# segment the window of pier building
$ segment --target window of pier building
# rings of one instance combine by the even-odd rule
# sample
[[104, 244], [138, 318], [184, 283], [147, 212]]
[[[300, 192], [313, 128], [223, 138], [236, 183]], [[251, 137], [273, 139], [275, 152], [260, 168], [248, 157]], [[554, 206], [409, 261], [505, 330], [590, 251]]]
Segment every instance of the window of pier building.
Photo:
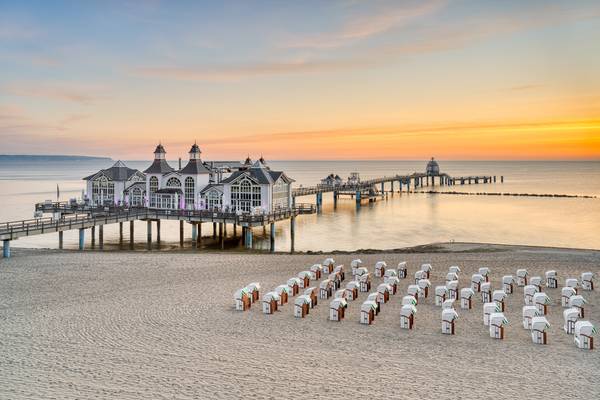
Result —
[[222, 205], [222, 193], [217, 190], [209, 190], [206, 196], [207, 206], [208, 211], [209, 210], [220, 210]]
[[178, 178], [172, 177], [167, 180], [167, 182], [166, 186], [169, 187], [175, 187], [180, 188], [181, 186], [181, 182]]
[[143, 193], [141, 188], [137, 187], [132, 189], [130, 195], [131, 197], [130, 202], [132, 206], [142, 206], [143, 204]]
[[109, 202], [114, 204], [114, 183], [108, 180], [106, 176], [102, 176], [92, 182], [92, 202], [96, 204], [103, 204]]
[[158, 189], [159, 183], [158, 178], [154, 176], [153, 175], [150, 179], [149, 184], [149, 190], [150, 206], [152, 207], [156, 207], [156, 202], [157, 204], [156, 198], [156, 194], [155, 194]]
[[234, 211], [240, 210], [244, 212], [250, 212], [253, 208], [261, 206], [261, 187], [252, 183], [249, 179], [242, 179], [242, 180], [231, 186], [231, 205]]
[[282, 208], [289, 208], [289, 184], [285, 183], [281, 178], [273, 185], [273, 196], [272, 194], [273, 202], [273, 209]]
[[185, 202], [186, 208], [194, 208], [194, 185], [195, 187], [194, 179], [191, 177], [187, 177], [184, 182], [185, 186], [184, 190], [185, 198]]

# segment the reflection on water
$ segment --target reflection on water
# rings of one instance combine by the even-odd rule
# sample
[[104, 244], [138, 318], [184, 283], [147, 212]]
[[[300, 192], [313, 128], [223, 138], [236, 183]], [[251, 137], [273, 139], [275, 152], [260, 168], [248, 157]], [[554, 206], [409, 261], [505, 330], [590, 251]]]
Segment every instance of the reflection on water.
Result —
[[[340, 199], [335, 210], [331, 194], [324, 194], [323, 212], [317, 215], [301, 216], [296, 220], [295, 248], [300, 251], [323, 250], [389, 249], [440, 241], [472, 241], [589, 248], [600, 249], [600, 199], [585, 199], [443, 195], [397, 193], [375, 203], [365, 204], [358, 210], [352, 199]], [[464, 191], [546, 193], [600, 195], [600, 162], [448, 162], [440, 161], [441, 170], [455, 176], [479, 174], [505, 176], [505, 183], [455, 186], [450, 189]], [[83, 184], [82, 177], [107, 166], [94, 163], [52, 163], [43, 165], [14, 166], [0, 164], [0, 221], [33, 217], [33, 203], [55, 197], [58, 182], [63, 200], [80, 195]], [[283, 169], [301, 185], [311, 185], [332, 171], [345, 177], [356, 169], [365, 178], [424, 170], [425, 162], [399, 161], [363, 162], [272, 162], [273, 169]], [[177, 221], [162, 221], [160, 249], [179, 248], [179, 226]], [[57, 233], [20, 239], [13, 246], [57, 247]], [[276, 251], [287, 251], [290, 247], [289, 220], [276, 223]], [[119, 248], [118, 228], [117, 224], [105, 226], [105, 249]], [[212, 224], [203, 224], [203, 249], [221, 249], [220, 241], [212, 239]], [[146, 249], [146, 222], [137, 222], [135, 226], [136, 249]], [[268, 234], [258, 227], [254, 232], [254, 248], [267, 250], [270, 244]], [[239, 227], [237, 240], [230, 225], [225, 248], [241, 248]], [[65, 247], [77, 248], [77, 232], [65, 232]], [[186, 224], [186, 248], [192, 249], [190, 226]], [[124, 224], [124, 248], [128, 248], [128, 224]], [[131, 167], [144, 168], [148, 162], [130, 162]], [[297, 202], [314, 202], [314, 196], [299, 198]], [[86, 238], [89, 247], [89, 231]]]

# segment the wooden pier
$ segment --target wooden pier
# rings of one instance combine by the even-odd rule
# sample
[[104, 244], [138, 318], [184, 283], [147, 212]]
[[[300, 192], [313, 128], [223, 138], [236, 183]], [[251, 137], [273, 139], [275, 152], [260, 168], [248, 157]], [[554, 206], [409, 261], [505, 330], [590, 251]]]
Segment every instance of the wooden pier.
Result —
[[[46, 202], [36, 204], [35, 209], [44, 213], [51, 213], [54, 217], [48, 217], [0, 223], [0, 239], [3, 243], [3, 257], [10, 258], [10, 242], [19, 238], [49, 233], [58, 233], [59, 248], [64, 248], [63, 231], [79, 230], [79, 249], [83, 250], [85, 246], [85, 231], [90, 229], [92, 246], [95, 246], [97, 228], [98, 232], [98, 249], [104, 249], [104, 225], [119, 224], [119, 243], [124, 243], [124, 233], [123, 224], [129, 221], [129, 245], [133, 249], [134, 239], [134, 221], [147, 221], [147, 248], [151, 248], [153, 237], [153, 221], [156, 227], [156, 241], [160, 242], [161, 220], [179, 220], [180, 246], [184, 245], [184, 222], [192, 225], [192, 244], [197, 248], [202, 241], [202, 228], [205, 223], [212, 224], [213, 240], [219, 238], [222, 250], [224, 246], [224, 239], [227, 235], [227, 224], [232, 225], [235, 237], [239, 225], [242, 230], [241, 238], [245, 248], [252, 249], [253, 235], [252, 228], [262, 227], [266, 233], [266, 227], [270, 224], [270, 248], [273, 253], [275, 245], [275, 222], [289, 220], [290, 224], [291, 252], [294, 252], [295, 230], [295, 220], [297, 216], [321, 211], [323, 193], [333, 193], [335, 207], [340, 196], [348, 196], [355, 199], [358, 208], [363, 201], [373, 201], [395, 191], [395, 183], [400, 194], [404, 189], [408, 192], [426, 186], [435, 186], [437, 178], [439, 186], [447, 186], [496, 182], [496, 176], [476, 176], [452, 177], [447, 174], [430, 175], [425, 173], [415, 173], [408, 175], [398, 175], [367, 180], [353, 184], [329, 185], [319, 185], [292, 189], [292, 207], [267, 214], [240, 214], [229, 212], [217, 212], [202, 210], [178, 210], [156, 209], [144, 207], [92, 207], [78, 203], [60, 202]], [[296, 197], [316, 195], [316, 204], [296, 204]], [[386, 192], [386, 184], [390, 185], [390, 190]]]

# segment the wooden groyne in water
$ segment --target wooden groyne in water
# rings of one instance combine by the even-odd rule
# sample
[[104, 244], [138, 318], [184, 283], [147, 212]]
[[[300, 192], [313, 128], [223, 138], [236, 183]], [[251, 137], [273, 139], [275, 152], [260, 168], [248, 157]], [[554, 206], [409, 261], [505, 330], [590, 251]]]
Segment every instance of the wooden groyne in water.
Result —
[[547, 194], [525, 193], [496, 192], [470, 192], [448, 191], [442, 191], [430, 190], [428, 191], [416, 191], [413, 193], [436, 194], [459, 195], [467, 195], [471, 196], [475, 195], [480, 196], [502, 196], [525, 197], [535, 197], [558, 198], [576, 198], [595, 199], [598, 197], [591, 195], [580, 195], [558, 194]]

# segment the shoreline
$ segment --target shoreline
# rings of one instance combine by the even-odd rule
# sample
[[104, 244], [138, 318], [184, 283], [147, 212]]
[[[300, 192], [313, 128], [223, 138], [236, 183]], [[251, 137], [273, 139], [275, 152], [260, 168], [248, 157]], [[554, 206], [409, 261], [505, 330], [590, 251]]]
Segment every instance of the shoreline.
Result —
[[118, 249], [86, 249], [82, 251], [75, 249], [36, 248], [30, 247], [12, 247], [11, 252], [15, 253], [32, 254], [47, 253], [70, 254], [92, 253], [97, 254], [105, 253], [110, 254], [120, 253], [127, 254], [133, 253], [138, 254], [152, 253], [161, 254], [211, 254], [224, 256], [229, 255], [242, 255], [247, 254], [268, 256], [273, 255], [329, 255], [380, 254], [424, 254], [483, 253], [492, 253], [516, 251], [568, 252], [589, 253], [600, 253], [600, 249], [567, 247], [513, 244], [474, 242], [435, 242], [402, 248], [382, 249], [368, 249], [319, 251], [296, 251], [292, 253], [288, 251], [250, 250], [240, 249], [220, 250], [187, 248], [183, 249], [179, 248], [161, 250], [157, 249], [147, 250], [148, 249], [133, 250], [128, 248]]

